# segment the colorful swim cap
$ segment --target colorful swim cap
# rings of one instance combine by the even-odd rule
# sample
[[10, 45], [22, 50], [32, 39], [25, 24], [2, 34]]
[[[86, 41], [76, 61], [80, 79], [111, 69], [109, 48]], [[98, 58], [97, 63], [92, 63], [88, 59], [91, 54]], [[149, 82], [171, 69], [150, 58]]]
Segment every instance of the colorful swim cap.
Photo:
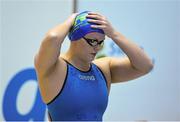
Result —
[[103, 34], [104, 34], [104, 31], [101, 29], [91, 28], [91, 25], [95, 25], [95, 23], [88, 22], [86, 16], [87, 16], [89, 11], [85, 11], [81, 13], [76, 16], [74, 23], [68, 35], [69, 39], [72, 41], [78, 40], [79, 39], [83, 37], [87, 34], [93, 32], [97, 32]]

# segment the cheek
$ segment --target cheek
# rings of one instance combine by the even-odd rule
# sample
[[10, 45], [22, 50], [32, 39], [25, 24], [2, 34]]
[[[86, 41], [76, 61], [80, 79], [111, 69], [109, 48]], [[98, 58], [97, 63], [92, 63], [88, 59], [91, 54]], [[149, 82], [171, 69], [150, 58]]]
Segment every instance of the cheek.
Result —
[[79, 53], [84, 56], [87, 54], [88, 50], [86, 46], [86, 45], [81, 44], [81, 45], [78, 46]]
[[86, 41], [84, 44], [83, 42], [80, 48], [83, 50], [83, 53], [86, 53], [91, 51], [92, 49], [89, 45], [88, 43], [87, 45]]

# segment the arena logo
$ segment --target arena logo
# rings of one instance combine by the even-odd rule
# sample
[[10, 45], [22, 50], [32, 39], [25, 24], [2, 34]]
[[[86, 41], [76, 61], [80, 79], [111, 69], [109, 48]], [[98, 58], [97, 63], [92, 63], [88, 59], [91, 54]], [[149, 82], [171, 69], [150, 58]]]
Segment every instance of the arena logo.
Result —
[[94, 81], [95, 80], [95, 76], [91, 75], [92, 76], [79, 75], [79, 78], [83, 80], [89, 80]]
[[[21, 71], [16, 74], [15, 75], [9, 82], [9, 83], [5, 91], [3, 99], [3, 111], [4, 119], [7, 121], [30, 121], [28, 120], [37, 121], [42, 121], [46, 118], [45, 117], [46, 108], [41, 99], [39, 90], [37, 90], [36, 97], [33, 106], [29, 112], [25, 115], [22, 115], [19, 111], [18, 113], [17, 104], [17, 97], [19, 93], [20, 88], [24, 85], [23, 84], [30, 80], [37, 82], [37, 79], [35, 71], [33, 68], [29, 68]], [[24, 104], [26, 104], [25, 102]]]

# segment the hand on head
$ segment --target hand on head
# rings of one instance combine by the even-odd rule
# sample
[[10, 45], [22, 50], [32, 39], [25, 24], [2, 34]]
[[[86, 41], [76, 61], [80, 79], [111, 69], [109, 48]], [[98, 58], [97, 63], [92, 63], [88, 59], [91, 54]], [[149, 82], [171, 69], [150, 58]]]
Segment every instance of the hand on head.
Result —
[[92, 28], [102, 29], [107, 36], [111, 38], [112, 38], [112, 36], [115, 30], [114, 29], [111, 24], [106, 17], [98, 13], [94, 12], [88, 12], [88, 15], [85, 17], [87, 17], [87, 21], [90, 22], [95, 23], [95, 25], [91, 25]]
[[71, 41], [76, 41], [80, 39], [89, 33], [95, 32], [99, 33], [104, 34], [104, 31], [102, 29], [96, 28], [92, 28], [91, 25], [96, 25], [96, 23], [88, 22], [87, 19], [88, 11], [83, 11], [85, 12], [80, 13], [76, 16], [74, 21], [73, 26], [72, 26], [68, 36]]

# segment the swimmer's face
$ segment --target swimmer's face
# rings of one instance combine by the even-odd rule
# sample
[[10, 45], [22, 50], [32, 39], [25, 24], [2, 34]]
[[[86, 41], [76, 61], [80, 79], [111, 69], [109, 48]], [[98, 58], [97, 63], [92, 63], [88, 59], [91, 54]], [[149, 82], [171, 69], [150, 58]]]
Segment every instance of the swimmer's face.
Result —
[[81, 57], [84, 57], [84, 60], [88, 60], [86, 61], [91, 62], [93, 60], [94, 60], [95, 57], [98, 52], [103, 46], [105, 38], [105, 35], [100, 33], [92, 32], [94, 33], [90, 33], [84, 36], [84, 38], [81, 38], [79, 42], [79, 50], [82, 50], [78, 53], [81, 53], [79, 54], [83, 56]]

